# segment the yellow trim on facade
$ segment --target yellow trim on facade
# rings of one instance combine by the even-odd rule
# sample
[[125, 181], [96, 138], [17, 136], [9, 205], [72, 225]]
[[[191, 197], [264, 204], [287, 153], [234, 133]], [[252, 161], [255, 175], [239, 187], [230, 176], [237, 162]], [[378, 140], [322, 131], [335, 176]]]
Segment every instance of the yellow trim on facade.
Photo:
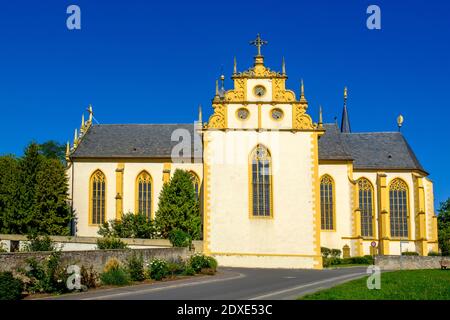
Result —
[[258, 129], [261, 129], [262, 127], [262, 104], [260, 103], [257, 105], [258, 109]]
[[115, 198], [116, 202], [116, 206], [115, 210], [116, 220], [120, 220], [122, 216], [123, 212], [123, 198], [124, 196], [123, 191], [123, 187], [124, 167], [125, 167], [124, 163], [120, 163], [117, 165], [116, 172], [116, 196]]
[[389, 255], [390, 249], [389, 240], [390, 242], [390, 226], [389, 203], [389, 197], [388, 190], [386, 182], [387, 177], [385, 173], [377, 173], [377, 187], [379, 215], [379, 222], [378, 226], [379, 230], [379, 253], [382, 255]]
[[155, 220], [154, 211], [154, 187], [153, 178], [151, 174], [146, 170], [143, 170], [136, 176], [135, 181], [135, 214], [139, 214], [139, 181], [140, 177], [147, 174], [150, 180], [150, 187], [151, 191], [150, 198], [150, 216], [151, 220]]
[[424, 256], [428, 255], [427, 231], [426, 228], [426, 212], [425, 193], [423, 179], [425, 178], [413, 174], [413, 178], [415, 190], [414, 196], [415, 194], [416, 215], [415, 219], [416, 233], [416, 242], [418, 242], [419, 254]]
[[311, 152], [312, 164], [312, 173], [313, 207], [313, 225], [314, 239], [315, 243], [313, 244], [316, 255], [314, 269], [323, 269], [323, 264], [321, 252], [321, 220], [320, 197], [320, 183], [319, 172], [318, 149], [318, 141], [321, 134], [316, 132], [311, 134], [312, 144]]
[[171, 163], [164, 163], [163, 170], [163, 183], [168, 183], [170, 181], [171, 169]]
[[94, 170], [89, 179], [89, 189], [88, 202], [89, 200], [88, 226], [92, 226], [96, 227], [100, 225], [101, 225], [101, 223], [97, 224], [92, 223], [93, 219], [92, 220], [93, 215], [92, 200], [92, 190], [93, 192], [92, 184], [94, 175], [98, 172], [100, 172], [103, 176], [105, 183], [105, 189], [104, 194], [105, 192], [104, 209], [105, 213], [104, 214], [104, 220], [102, 223], [106, 221], [107, 219], [107, 188], [108, 190], [107, 183], [107, 178], [103, 171], [99, 168]]
[[241, 253], [231, 252], [210, 252], [211, 255], [224, 256], [253, 256], [282, 257], [295, 257], [316, 258], [321, 258], [321, 255], [315, 255], [297, 254], [293, 254], [285, 253], [287, 254], [279, 253], [247, 253], [239, 252]]
[[[366, 180], [370, 186], [371, 190], [372, 206], [372, 235], [371, 239], [376, 239], [378, 238], [376, 212], [377, 210], [375, 200], [375, 188], [373, 184], [370, 180], [370, 179], [364, 176], [360, 176], [356, 181], [357, 190], [358, 194], [358, 203], [360, 206], [359, 199], [359, 181]], [[367, 239], [368, 237], [363, 236], [362, 233], [362, 224], [361, 226], [361, 235], [363, 239]]]
[[203, 204], [203, 253], [209, 256], [210, 252], [210, 236], [209, 232], [210, 224], [210, 177], [209, 175], [210, 173], [209, 154], [209, 137], [205, 131], [203, 142]]

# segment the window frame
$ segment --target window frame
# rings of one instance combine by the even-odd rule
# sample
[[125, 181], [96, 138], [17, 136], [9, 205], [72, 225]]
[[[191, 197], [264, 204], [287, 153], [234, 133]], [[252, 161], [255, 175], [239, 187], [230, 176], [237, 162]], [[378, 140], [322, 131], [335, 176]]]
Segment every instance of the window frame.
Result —
[[[89, 206], [88, 222], [88, 226], [99, 226], [106, 222], [107, 220], [107, 178], [105, 173], [100, 169], [95, 169], [97, 170], [94, 170], [89, 179], [89, 194], [88, 199], [89, 203], [88, 208]], [[97, 173], [101, 173], [103, 177], [105, 186], [104, 189], [104, 204], [103, 206], [104, 210], [103, 219], [104, 220], [99, 223], [94, 223], [93, 220], [94, 215], [93, 208], [93, 185], [94, 179], [97, 174]]]
[[[251, 151], [249, 155], [248, 162], [248, 184], [249, 206], [249, 219], [273, 219], [274, 215], [274, 208], [273, 199], [274, 201], [273, 192], [273, 163], [271, 153], [269, 149], [265, 145], [261, 144], [257, 144]], [[256, 151], [261, 147], [265, 149], [269, 162], [269, 172], [270, 170], [269, 179], [269, 191], [270, 195], [269, 202], [270, 200], [269, 211], [269, 215], [255, 215], [253, 208], [253, 197], [254, 193], [253, 186], [253, 161]]]
[[[139, 214], [139, 180], [142, 175], [146, 174], [149, 176], [150, 188], [150, 220], [154, 220], [154, 184], [152, 175], [146, 170], [141, 170], [136, 177], [135, 182], [135, 214]], [[145, 215], [148, 217], [146, 213]]]
[[[323, 232], [336, 232], [337, 227], [336, 214], [336, 187], [335, 181], [331, 175], [327, 173], [321, 176], [319, 180], [319, 187], [320, 209], [320, 230]], [[326, 177], [330, 178], [332, 190], [332, 195], [331, 199], [332, 203], [332, 209], [331, 216], [333, 220], [332, 228], [330, 229], [323, 229], [322, 226], [322, 190], [321, 192], [322, 180]]]

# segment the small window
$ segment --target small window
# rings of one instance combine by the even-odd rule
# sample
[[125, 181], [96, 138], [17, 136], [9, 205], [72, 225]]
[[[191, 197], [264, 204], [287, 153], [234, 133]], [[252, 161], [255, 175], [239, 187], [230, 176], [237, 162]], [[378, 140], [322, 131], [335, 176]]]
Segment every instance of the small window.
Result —
[[248, 109], [244, 108], [241, 108], [237, 110], [236, 114], [237, 118], [241, 120], [245, 120], [248, 119], [249, 115], [249, 113]]
[[277, 120], [275, 121], [279, 121], [283, 118], [284, 114], [282, 110], [278, 108], [276, 108], [271, 110], [271, 115], [272, 119]]

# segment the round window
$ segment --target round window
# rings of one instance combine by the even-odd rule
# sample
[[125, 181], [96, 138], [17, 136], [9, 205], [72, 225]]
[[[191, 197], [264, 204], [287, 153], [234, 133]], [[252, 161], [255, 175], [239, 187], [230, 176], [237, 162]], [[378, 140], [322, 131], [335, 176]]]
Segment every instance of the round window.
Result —
[[277, 121], [282, 119], [283, 117], [283, 111], [281, 109], [277, 108], [276, 108], [271, 111], [271, 115], [274, 120], [278, 120]]
[[236, 115], [237, 113], [237, 117], [241, 120], [246, 120], [249, 116], [249, 111], [245, 108], [240, 108], [239, 110], [238, 108]]

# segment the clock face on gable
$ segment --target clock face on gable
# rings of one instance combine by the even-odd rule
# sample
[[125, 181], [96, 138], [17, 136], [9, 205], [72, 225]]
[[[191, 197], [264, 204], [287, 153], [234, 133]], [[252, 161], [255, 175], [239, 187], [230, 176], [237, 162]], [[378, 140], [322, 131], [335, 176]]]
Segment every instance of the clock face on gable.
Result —
[[255, 86], [253, 91], [254, 91], [255, 96], [259, 97], [263, 97], [265, 95], [266, 91], [265, 87], [261, 85], [256, 85], [258, 86]]

